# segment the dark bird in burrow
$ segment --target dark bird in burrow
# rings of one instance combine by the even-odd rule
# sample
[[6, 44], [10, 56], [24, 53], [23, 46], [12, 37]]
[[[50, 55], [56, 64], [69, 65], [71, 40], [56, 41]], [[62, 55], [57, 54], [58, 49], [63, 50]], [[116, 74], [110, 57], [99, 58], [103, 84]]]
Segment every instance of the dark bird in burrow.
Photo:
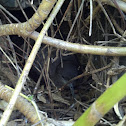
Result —
[[[48, 71], [50, 79], [52, 80], [56, 87], [60, 88], [64, 85], [71, 79], [77, 76], [79, 73], [78, 69], [79, 65], [78, 60], [77, 62], [77, 57], [74, 55], [61, 56], [60, 53], [60, 51], [58, 51], [58, 56], [56, 50], [57, 49], [53, 50], [52, 50], [50, 54], [50, 58], [49, 71]], [[39, 62], [40, 63], [42, 68], [44, 67], [44, 64], [48, 65], [47, 64], [48, 54], [48, 50], [47, 48], [43, 50], [43, 53], [41, 49], [38, 53], [39, 58], [36, 58], [37, 62]], [[72, 96], [74, 97], [74, 88], [73, 88], [75, 83], [77, 82], [75, 81], [71, 82], [68, 85], [70, 88]], [[45, 62], [43, 65], [44, 60]], [[38, 66], [37, 63], [36, 66]], [[43, 55], [44, 53], [44, 57]]]

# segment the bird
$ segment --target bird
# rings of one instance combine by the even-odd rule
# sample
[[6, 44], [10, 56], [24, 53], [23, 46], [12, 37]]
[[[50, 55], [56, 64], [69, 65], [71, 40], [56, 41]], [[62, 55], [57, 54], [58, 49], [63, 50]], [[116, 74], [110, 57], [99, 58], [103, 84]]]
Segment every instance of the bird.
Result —
[[[52, 49], [50, 56], [50, 59], [55, 59], [56, 57], [56, 61], [50, 60], [48, 73], [50, 78], [57, 88], [61, 88], [63, 86], [71, 79], [77, 76], [79, 72], [78, 70], [79, 64], [75, 55], [64, 55], [66, 56], [62, 55], [61, 57], [60, 52], [59, 50], [58, 52], [58, 56], [56, 50], [57, 49]], [[43, 65], [48, 63], [46, 62], [48, 58], [48, 50], [46, 47], [43, 51], [41, 50], [38, 52], [39, 58], [36, 58], [37, 62], [39, 62], [40, 63], [42, 68], [45, 66]], [[70, 89], [72, 95], [74, 98], [74, 84], [77, 82], [75, 81], [71, 82], [68, 85]], [[42, 56], [42, 52], [44, 55], [45, 56]], [[45, 61], [46, 63], [43, 62]], [[38, 65], [37, 66], [38, 68]]]
[[[50, 73], [50, 77], [54, 83], [58, 88], [61, 88], [63, 86], [70, 80], [78, 75], [78, 65], [76, 61], [76, 59], [74, 55], [70, 55], [72, 56], [63, 56], [62, 58], [63, 66], [62, 66], [60, 61], [59, 64], [55, 65], [56, 67], [54, 72], [53, 73], [53, 74]], [[74, 87], [75, 81], [71, 82], [68, 84], [68, 85], [70, 89], [71, 93], [73, 97], [75, 96], [74, 93]], [[54, 65], [52, 63], [50, 66], [50, 72], [52, 71], [51, 68], [52, 69]], [[57, 60], [59, 60], [58, 58]]]

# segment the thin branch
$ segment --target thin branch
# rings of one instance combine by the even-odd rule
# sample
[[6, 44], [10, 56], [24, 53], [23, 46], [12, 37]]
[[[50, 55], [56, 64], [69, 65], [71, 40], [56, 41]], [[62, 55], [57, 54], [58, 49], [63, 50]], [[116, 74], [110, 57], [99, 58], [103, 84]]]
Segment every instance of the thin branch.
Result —
[[82, 2], [76, 16], [70, 30], [67, 37], [66, 41], [68, 41], [69, 38], [72, 31], [77, 20], [83, 6], [85, 0], [82, 0]]
[[89, 32], [89, 36], [91, 36], [92, 32], [92, 22], [93, 10], [93, 4], [92, 0], [90, 0], [90, 25]]

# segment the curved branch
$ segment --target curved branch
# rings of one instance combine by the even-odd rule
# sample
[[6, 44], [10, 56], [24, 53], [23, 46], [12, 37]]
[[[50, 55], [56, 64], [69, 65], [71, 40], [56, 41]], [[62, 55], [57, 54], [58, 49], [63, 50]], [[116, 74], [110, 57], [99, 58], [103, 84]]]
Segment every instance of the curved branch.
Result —
[[[103, 46], [87, 45], [76, 43], [67, 42], [62, 40], [56, 39], [50, 37], [44, 36], [43, 41], [44, 44], [47, 44], [52, 46], [58, 48], [71, 51], [78, 53], [90, 54], [97, 55], [113, 56], [126, 56], [126, 47], [113, 47]], [[39, 33], [35, 31], [36, 32], [33, 32], [30, 36], [32, 39], [37, 40]]]
[[[39, 121], [38, 117], [34, 108], [30, 103], [20, 96], [18, 96], [18, 98], [16, 102], [15, 107], [29, 119], [27, 120], [30, 120], [33, 124], [39, 122]], [[5, 87], [4, 86], [0, 81], [0, 98], [5, 100], [6, 102], [10, 102], [9, 101], [11, 97], [13, 92]]]
[[40, 4], [38, 9], [36, 13], [26, 22], [22, 23], [17, 23], [9, 24], [1, 25], [0, 28], [0, 36], [7, 35], [14, 35], [27, 36], [31, 34], [37, 27], [39, 27], [42, 22], [43, 21], [45, 20], [53, 7], [56, 1], [57, 0], [42, 0], [41, 4]]

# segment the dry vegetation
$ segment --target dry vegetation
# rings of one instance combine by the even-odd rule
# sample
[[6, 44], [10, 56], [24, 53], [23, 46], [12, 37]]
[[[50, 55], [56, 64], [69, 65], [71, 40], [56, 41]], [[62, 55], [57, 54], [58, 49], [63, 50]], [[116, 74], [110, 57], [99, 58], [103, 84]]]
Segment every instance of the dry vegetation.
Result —
[[[126, 53], [120, 54], [120, 52], [115, 52], [113, 53], [109, 47], [113, 47], [113, 51], [115, 47], [125, 47], [126, 37], [126, 14], [125, 16], [126, 8], [126, 0], [113, 0], [113, 2], [106, 0], [97, 0], [93, 1], [83, 0], [66, 0], [46, 34], [46, 36], [50, 36], [50, 43], [45, 41], [41, 46], [34, 62], [31, 70], [26, 82], [23, 87], [22, 93], [26, 95], [33, 95], [33, 98], [40, 111], [46, 112], [48, 115], [48, 117], [59, 120], [68, 120], [70, 119], [77, 120], [84, 111], [110, 86], [125, 72], [126, 68], [126, 63], [125, 58]], [[2, 31], [0, 33], [0, 83], [15, 88], [17, 82], [24, 66], [35, 42], [30, 35], [24, 36], [16, 36], [15, 32], [13, 35], [9, 34], [5, 34], [7, 30], [5, 30], [4, 36], [1, 35]], [[76, 61], [78, 65], [78, 75], [72, 79], [64, 85], [59, 86], [55, 84], [50, 76], [49, 69], [53, 69], [49, 66], [50, 62], [54, 62], [58, 59], [60, 59], [63, 65], [64, 61], [63, 58], [69, 55], [73, 55], [76, 57]], [[1, 26], [5, 24], [20, 23], [27, 21], [36, 11], [39, 5], [39, 0], [30, 4], [28, 8], [24, 8], [21, 4], [16, 8], [12, 8], [4, 7], [0, 6], [0, 20]], [[31, 125], [25, 120], [29, 119], [33, 124], [39, 120], [32, 117], [35, 112], [30, 104], [24, 103], [28, 101], [24, 100], [25, 99], [17, 101], [20, 102], [16, 104], [17, 109], [21, 111], [26, 117], [22, 116], [17, 110], [13, 110], [17, 113], [13, 113], [8, 123], [9, 126], [17, 124], [20, 125]], [[118, 123], [123, 116], [125, 115], [126, 111], [125, 98], [119, 104], [119, 106], [115, 106], [115, 109], [111, 109], [97, 124], [97, 126], [111, 126]], [[62, 46], [54, 44], [49, 44], [51, 43], [51, 39], [55, 41], [53, 38], [59, 39], [64, 41], [68, 41], [75, 44], [69, 49], [64, 45]], [[88, 50], [86, 46], [85, 49], [87, 52], [84, 53], [76, 50], [77, 51], [72, 50], [77, 43], [87, 45], [89, 45]], [[5, 91], [10, 89], [4, 89], [3, 93], [1, 88], [0, 97], [8, 102], [11, 94], [6, 95]], [[74, 85], [74, 91], [75, 95], [73, 99], [73, 97], [68, 86], [70, 82], [75, 82]], [[6, 107], [2, 107], [3, 103], [1, 99], [0, 107], [1, 111], [1, 116]], [[45, 22], [45, 20], [35, 31], [40, 32]], [[106, 52], [102, 52], [104, 49], [100, 46], [104, 46], [107, 50]], [[123, 6], [120, 5], [120, 2], [124, 2]], [[27, 113], [23, 112], [30, 108]], [[125, 57], [120, 57], [122, 55]], [[2, 89], [2, 84], [0, 86]], [[55, 47], [49, 46], [51, 45]], [[120, 118], [120, 114], [122, 113]]]

